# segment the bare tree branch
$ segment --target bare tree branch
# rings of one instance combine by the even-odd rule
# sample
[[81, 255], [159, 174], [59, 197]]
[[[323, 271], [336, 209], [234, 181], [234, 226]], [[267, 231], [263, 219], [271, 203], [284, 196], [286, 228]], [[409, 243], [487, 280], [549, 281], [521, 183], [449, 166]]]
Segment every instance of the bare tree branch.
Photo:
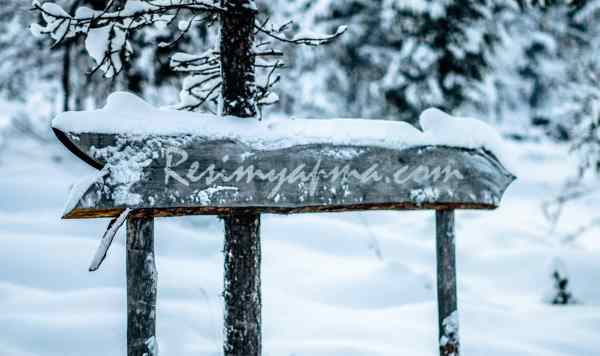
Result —
[[255, 23], [255, 27], [258, 32], [266, 35], [280, 42], [289, 43], [299, 45], [318, 46], [332, 42], [346, 32], [347, 28], [346, 26], [339, 26], [335, 33], [330, 34], [301, 33], [291, 38], [287, 38], [283, 33], [290, 27], [293, 22], [290, 21], [277, 28], [273, 27], [269, 29], [264, 25], [259, 23]]

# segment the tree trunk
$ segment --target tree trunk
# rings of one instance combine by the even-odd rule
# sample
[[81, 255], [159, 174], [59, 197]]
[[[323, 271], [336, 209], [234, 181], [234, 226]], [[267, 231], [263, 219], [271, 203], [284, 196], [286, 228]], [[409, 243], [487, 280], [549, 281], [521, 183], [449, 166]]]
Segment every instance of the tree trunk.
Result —
[[224, 246], [225, 264], [224, 302], [225, 306], [225, 333], [224, 354], [230, 356], [256, 356], [261, 355], [261, 288], [260, 269], [261, 257], [260, 234], [260, 214], [235, 214], [225, 217], [225, 242]]
[[[225, 305], [224, 356], [261, 356], [261, 296], [260, 265], [261, 259], [260, 236], [260, 215], [246, 212], [235, 212], [224, 217], [225, 231], [224, 253], [225, 257], [224, 303]], [[256, 13], [253, 0], [222, 0], [222, 6], [228, 10], [221, 15], [221, 39], [220, 48], [221, 62], [223, 114], [251, 118], [256, 116], [254, 58], [252, 51], [254, 40], [254, 24]]]
[[245, 0], [223, 0], [221, 5], [228, 10], [221, 17], [221, 40], [220, 47], [222, 83], [223, 114], [241, 117], [255, 117], [257, 112], [255, 99], [256, 95], [254, 64], [255, 60], [252, 51], [254, 40], [254, 24], [256, 11], [251, 9], [253, 1]]
[[454, 210], [436, 210], [436, 224], [437, 278], [438, 320], [440, 351], [440, 356], [459, 356], [459, 335], [457, 301], [457, 287], [455, 253], [454, 214]]
[[157, 282], [157, 273], [155, 264], [154, 245], [154, 217], [137, 217], [129, 216], [127, 224], [127, 253], [126, 257], [127, 281], [127, 356], [154, 356], [158, 354], [155, 328], [156, 314]]
[[63, 111], [68, 111], [70, 108], [70, 92], [71, 88], [70, 79], [71, 55], [71, 43], [67, 42], [63, 48], [63, 59], [61, 83], [63, 91]]

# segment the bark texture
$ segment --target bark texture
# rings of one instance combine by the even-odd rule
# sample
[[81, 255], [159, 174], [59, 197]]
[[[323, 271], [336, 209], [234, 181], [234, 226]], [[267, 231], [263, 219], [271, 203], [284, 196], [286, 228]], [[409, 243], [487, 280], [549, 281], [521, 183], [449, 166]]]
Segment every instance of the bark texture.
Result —
[[437, 210], [436, 216], [437, 284], [438, 314], [438, 320], [440, 351], [440, 356], [459, 356], [459, 335], [457, 301], [457, 286], [455, 252], [454, 210]]
[[126, 258], [127, 278], [127, 348], [128, 356], [157, 356], [156, 327], [157, 272], [155, 264], [154, 243], [154, 217], [137, 217], [129, 216], [127, 224], [127, 254]]
[[228, 10], [221, 15], [221, 41], [220, 45], [222, 86], [223, 114], [241, 117], [256, 117], [256, 91], [254, 65], [255, 59], [252, 53], [254, 41], [254, 24], [256, 12], [253, 8], [254, 1], [244, 0], [222, 0], [222, 6]]
[[[233, 211], [224, 217], [225, 229], [224, 256], [225, 271], [224, 290], [225, 317], [224, 332], [224, 356], [261, 356], [261, 317], [260, 264], [261, 260], [260, 237], [260, 214]], [[255, 10], [254, 1], [246, 0], [222, 0], [222, 6], [228, 10], [221, 15], [221, 41], [220, 46], [221, 62], [223, 114], [251, 118], [256, 117], [256, 94], [253, 53]]]
[[228, 356], [256, 356], [261, 355], [261, 288], [260, 267], [261, 261], [260, 230], [260, 215], [247, 213], [234, 214], [225, 217], [225, 243], [224, 248], [225, 274], [224, 291], [225, 313], [225, 335], [224, 354]]

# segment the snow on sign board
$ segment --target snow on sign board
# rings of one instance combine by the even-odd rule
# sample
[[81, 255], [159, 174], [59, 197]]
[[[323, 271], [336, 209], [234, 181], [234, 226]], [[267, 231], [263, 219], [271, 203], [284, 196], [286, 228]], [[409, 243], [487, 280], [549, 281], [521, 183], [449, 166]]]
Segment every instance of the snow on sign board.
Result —
[[501, 160], [502, 140], [492, 128], [477, 120], [454, 118], [436, 109], [429, 109], [420, 116], [423, 132], [403, 122], [351, 119], [318, 120], [304, 119], [285, 119], [261, 121], [157, 109], [129, 93], [114, 93], [103, 109], [84, 112], [67, 112], [54, 119], [53, 128], [60, 140], [76, 155], [100, 170], [96, 177], [87, 177], [84, 184], [77, 184], [64, 213], [64, 218], [116, 217], [125, 209], [150, 209], [155, 216], [169, 216], [199, 214], [223, 214], [233, 209], [245, 209], [257, 212], [285, 213], [382, 209], [492, 209], [498, 206], [504, 191], [514, 179]]

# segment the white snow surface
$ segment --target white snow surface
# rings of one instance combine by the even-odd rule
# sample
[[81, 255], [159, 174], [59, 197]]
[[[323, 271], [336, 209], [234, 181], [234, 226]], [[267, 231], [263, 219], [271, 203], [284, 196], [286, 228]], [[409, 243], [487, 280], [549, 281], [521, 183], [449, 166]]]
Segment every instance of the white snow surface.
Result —
[[89, 29], [85, 41], [85, 47], [89, 55], [94, 59], [95, 63], [99, 65], [104, 59], [110, 37], [111, 26], [106, 25], [102, 27]]
[[90, 271], [95, 271], [99, 268], [105, 257], [111, 245], [116, 234], [121, 227], [124, 223], [128, 216], [131, 210], [128, 208], [123, 211], [114, 221], [103, 235], [101, 239], [100, 244], [93, 258], [89, 268]]
[[[280, 216], [264, 215], [262, 221], [263, 335], [265, 356], [436, 356], [438, 343], [435, 286], [435, 219], [432, 211], [422, 212], [376, 212]], [[597, 230], [591, 230], [573, 243], [558, 247], [557, 240], [599, 214], [600, 198], [575, 201], [567, 209], [556, 232], [552, 235], [540, 208], [541, 201], [555, 193], [575, 166], [565, 147], [543, 143], [514, 145], [515, 160], [524, 174], [509, 187], [500, 209], [493, 211], [458, 211], [456, 222], [460, 334], [463, 354], [494, 356], [583, 356], [600, 354], [600, 284], [600, 243]], [[91, 356], [124, 355], [126, 335], [125, 232], [121, 229], [100, 271], [88, 273], [89, 259], [108, 220], [59, 220], [69, 183], [94, 171], [59, 145], [37, 145], [21, 139], [0, 153], [0, 343], [0, 354], [14, 356]], [[217, 217], [187, 217], [155, 220], [158, 279], [157, 341], [162, 355], [191, 356], [216, 356], [222, 354], [223, 223]], [[572, 292], [581, 304], [557, 308], [543, 302], [553, 284], [549, 269], [557, 255], [563, 261]]]
[[89, 187], [98, 182], [101, 182], [103, 177], [108, 174], [108, 171], [103, 169], [104, 170], [93, 172], [80, 178], [76, 183], [72, 185], [67, 196], [67, 200], [63, 209], [63, 215], [69, 212], [75, 208], [80, 201], [82, 197], [87, 191]]
[[116, 92], [110, 95], [104, 108], [98, 110], [62, 113], [53, 119], [52, 126], [65, 132], [82, 133], [101, 133], [147, 135], [164, 135], [191, 134], [214, 139], [234, 139], [249, 145], [254, 148], [267, 150], [283, 148], [295, 145], [321, 143], [361, 146], [375, 146], [393, 148], [404, 148], [425, 145], [440, 145], [470, 148], [484, 148], [495, 154], [509, 170], [512, 164], [507, 150], [499, 133], [492, 127], [482, 121], [475, 119], [454, 117], [434, 108], [425, 110], [420, 117], [420, 123], [424, 132], [405, 122], [386, 120], [356, 119], [314, 119], [282, 118], [270, 119], [262, 121], [228, 116], [224, 117], [208, 114], [203, 114], [155, 108], [135, 95], [125, 92]]

